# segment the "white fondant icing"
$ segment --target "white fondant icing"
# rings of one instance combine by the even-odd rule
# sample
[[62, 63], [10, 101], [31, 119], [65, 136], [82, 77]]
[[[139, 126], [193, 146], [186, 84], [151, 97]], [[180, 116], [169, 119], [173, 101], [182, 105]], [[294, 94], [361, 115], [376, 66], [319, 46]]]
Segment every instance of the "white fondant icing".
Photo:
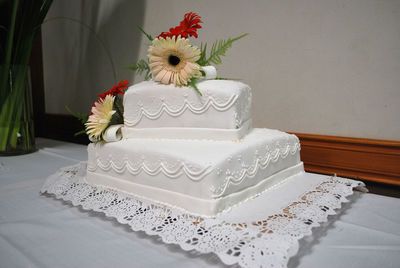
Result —
[[[204, 201], [204, 213], [208, 213], [206, 204], [213, 204], [211, 211], [220, 211], [236, 202], [242, 201], [242, 199], [236, 199], [232, 196], [244, 197], [238, 193], [261, 183], [264, 180], [283, 170], [296, 166], [300, 169], [299, 143], [297, 137], [276, 130], [262, 129], [254, 129], [240, 141], [220, 141], [169, 139], [124, 139], [118, 142], [104, 144], [100, 143], [89, 145], [88, 182], [130, 192], [130, 188], [137, 195], [143, 196], [153, 200], [163, 200], [167, 203], [177, 206], [186, 206], [177, 201], [170, 200], [174, 194], [187, 196]], [[184, 208], [194, 213], [199, 209], [200, 204], [195, 202]], [[213, 202], [226, 197], [229, 202]], [[255, 191], [249, 191], [253, 194], [263, 190], [257, 187]], [[153, 191], [155, 187], [161, 191]], [[145, 189], [142, 193], [140, 189]]]
[[[183, 209], [195, 215], [213, 216], [268, 189], [291, 176], [304, 171], [303, 165], [300, 159], [300, 144], [297, 137], [277, 130], [263, 129], [252, 129], [250, 112], [251, 102], [251, 89], [246, 85], [237, 81], [215, 80], [205, 80], [196, 84], [203, 96], [200, 96], [192, 87], [177, 87], [173, 85], [162, 85], [152, 81], [143, 82], [130, 87], [124, 96], [124, 125], [110, 126], [103, 135], [104, 141], [115, 141], [111, 143], [97, 143], [88, 145], [87, 183], [103, 186], [143, 198]], [[212, 77], [215, 69], [206, 67], [206, 77]]]
[[242, 203], [257, 196], [263, 192], [289, 179], [293, 176], [304, 172], [303, 162], [280, 171], [262, 180], [257, 184], [226, 196], [214, 199], [203, 199], [183, 193], [170, 191], [164, 189], [122, 180], [116, 177], [105, 174], [94, 174], [88, 170], [86, 179], [87, 183], [94, 185], [108, 188], [117, 191], [122, 192], [128, 195], [151, 201], [157, 203], [180, 209], [190, 214], [205, 218], [214, 217], [221, 213], [225, 212]]
[[226, 181], [225, 179], [223, 185], [219, 187], [219, 191], [213, 189], [214, 197], [219, 197], [223, 195], [223, 194], [230, 185], [237, 185], [241, 184], [244, 179], [251, 179], [255, 177], [258, 173], [259, 169], [266, 169], [271, 161], [275, 163], [281, 159], [285, 159], [289, 153], [293, 155], [297, 153], [300, 148], [300, 144], [298, 143], [293, 146], [287, 145], [286, 151], [283, 151], [277, 148], [274, 153], [267, 155], [264, 159], [260, 158], [256, 158], [255, 164], [248, 168], [244, 168], [236, 175], [232, 175], [228, 174]]
[[140, 139], [148, 138], [155, 139], [159, 138], [170, 139], [188, 139], [211, 140], [239, 140], [247, 134], [251, 128], [251, 120], [247, 120], [249, 121], [244, 122], [240, 128], [236, 129], [229, 129], [207, 128], [181, 128], [177, 127], [151, 128], [134, 128], [124, 127], [121, 129], [123, 138], [125, 139], [134, 138], [142, 138]]
[[230, 108], [234, 104], [237, 99], [238, 95], [233, 95], [224, 103], [220, 103], [216, 102], [214, 98], [210, 97], [200, 106], [196, 107], [186, 100], [183, 100], [182, 106], [169, 106], [165, 103], [162, 103], [158, 110], [154, 112], [151, 112], [142, 107], [144, 106], [140, 104], [140, 113], [136, 120], [130, 120], [128, 114], [126, 114], [125, 125], [128, 126], [134, 126], [138, 124], [143, 117], [153, 120], [157, 120], [165, 113], [172, 117], [179, 117], [188, 110], [194, 114], [202, 114], [209, 110], [210, 106], [211, 107], [218, 111], [222, 112]]
[[179, 127], [198, 128], [206, 128], [233, 129], [240, 128], [242, 124], [250, 119], [251, 91], [249, 87], [241, 82], [222, 80], [207, 80], [196, 83], [203, 96], [200, 96], [192, 87], [177, 87], [173, 85], [164, 85], [151, 81], [147, 81], [131, 86], [125, 94], [124, 99], [124, 123], [126, 127], [143, 128]]
[[150, 164], [146, 164], [144, 161], [140, 164], [134, 164], [128, 159], [126, 159], [120, 164], [113, 161], [112, 159], [104, 161], [98, 158], [95, 164], [87, 167], [89, 171], [96, 171], [97, 168], [107, 172], [112, 170], [117, 173], [121, 174], [127, 171], [134, 176], [138, 175], [142, 172], [144, 172], [151, 176], [155, 176], [161, 173], [165, 176], [172, 179], [177, 178], [184, 174], [190, 179], [195, 181], [200, 180], [205, 176], [211, 171], [210, 166], [204, 168], [200, 170], [193, 170], [185, 165], [183, 162], [177, 165], [168, 167], [168, 165], [162, 162], [158, 163], [154, 166], [150, 166]]

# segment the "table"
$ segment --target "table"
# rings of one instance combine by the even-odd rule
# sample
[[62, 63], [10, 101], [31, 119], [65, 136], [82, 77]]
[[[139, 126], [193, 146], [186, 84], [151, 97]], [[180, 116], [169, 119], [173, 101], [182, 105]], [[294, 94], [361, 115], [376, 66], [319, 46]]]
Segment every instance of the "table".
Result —
[[[127, 227], [96, 212], [88, 212], [58, 200], [40, 195], [39, 191], [45, 179], [59, 168], [87, 160], [86, 146], [39, 138], [37, 141], [38, 151], [32, 154], [9, 157], [0, 157], [0, 267], [162, 267], [221, 267], [225, 266], [213, 254], [203, 255], [183, 251], [177, 246], [164, 244], [156, 237], [150, 237], [141, 232], [134, 232]], [[313, 238], [307, 237], [301, 240], [301, 247], [299, 253], [289, 261], [289, 267], [400, 267], [400, 199], [357, 192], [346, 205], [323, 226], [314, 229]]]

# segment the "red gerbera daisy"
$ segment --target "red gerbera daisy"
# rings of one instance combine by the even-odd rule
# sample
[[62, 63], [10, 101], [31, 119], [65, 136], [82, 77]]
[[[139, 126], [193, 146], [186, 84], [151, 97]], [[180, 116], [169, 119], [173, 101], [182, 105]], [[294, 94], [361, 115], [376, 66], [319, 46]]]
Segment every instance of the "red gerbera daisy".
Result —
[[128, 88], [129, 83], [128, 80], [122, 81], [122, 79], [119, 83], [119, 84], [113, 86], [110, 90], [106, 91], [103, 93], [98, 95], [99, 99], [103, 99], [108, 95], [110, 95], [115, 96], [119, 94], [122, 95], [124, 94], [124, 90], [127, 88]]
[[119, 95], [123, 95], [126, 88], [128, 88], [129, 83], [128, 80], [124, 80], [123, 82], [122, 79], [119, 83], [119, 84], [113, 86], [110, 90], [106, 91], [101, 94], [98, 94], [99, 99], [94, 103], [93, 102], [92, 107], [94, 107], [96, 102], [100, 102], [100, 100], [105, 99], [106, 96], [108, 95], [117, 96], [119, 93]]
[[184, 19], [180, 22], [180, 25], [175, 27], [176, 28], [170, 28], [169, 32], [163, 32], [156, 38], [160, 38], [160, 37], [164, 38], [168, 37], [179, 36], [179, 35], [184, 38], [188, 38], [188, 36], [194, 36], [196, 39], [198, 36], [196, 31], [201, 28], [200, 24], [198, 23], [202, 23], [201, 18], [199, 15], [193, 12], [191, 12], [184, 15]]

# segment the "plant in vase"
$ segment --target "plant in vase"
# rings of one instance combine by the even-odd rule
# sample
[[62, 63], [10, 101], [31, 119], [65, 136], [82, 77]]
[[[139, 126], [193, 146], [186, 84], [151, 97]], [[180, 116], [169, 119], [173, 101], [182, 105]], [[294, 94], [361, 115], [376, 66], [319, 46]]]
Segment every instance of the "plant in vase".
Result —
[[35, 150], [35, 146], [33, 126], [33, 116], [31, 95], [28, 78], [30, 57], [33, 41], [52, 3], [52, 0], [9, 0], [0, 2], [0, 8], [1, 12], [0, 21], [0, 154], [5, 155], [27, 153]]

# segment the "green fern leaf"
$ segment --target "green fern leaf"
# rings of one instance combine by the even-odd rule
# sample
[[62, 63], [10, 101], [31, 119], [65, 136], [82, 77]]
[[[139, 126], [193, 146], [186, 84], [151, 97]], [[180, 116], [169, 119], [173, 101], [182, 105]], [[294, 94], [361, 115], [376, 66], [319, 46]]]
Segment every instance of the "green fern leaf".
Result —
[[248, 35], [248, 33], [247, 33], [232, 39], [230, 38], [226, 40], [218, 40], [214, 42], [211, 48], [210, 55], [208, 59], [204, 61], [204, 65], [201, 66], [209, 65], [212, 63], [216, 65], [221, 64], [222, 62], [221, 56], [225, 56], [227, 50], [232, 47], [233, 42], [234, 42]]
[[151, 79], [152, 78], [152, 74], [150, 70], [151, 69], [147, 70], [145, 77], [146, 82], [147, 81]]
[[125, 67], [128, 69], [132, 70], [138, 74], [140, 75], [144, 72], [148, 72], [146, 71], [150, 70], [148, 63], [144, 60], [142, 59], [135, 64], [131, 66]]
[[82, 124], [85, 124], [88, 120], [89, 115], [85, 114], [76, 113], [71, 110], [68, 106], [65, 106], [66, 109], [69, 113], [80, 121], [81, 121]]
[[[68, 106], [65, 106], [66, 110], [73, 116], [79, 120], [84, 126], [87, 121], [88, 121], [88, 117], [90, 117], [86, 114], [82, 114], [73, 112]], [[84, 129], [79, 131], [75, 133], [74, 132], [74, 136], [83, 135], [81, 134], [86, 134], [86, 130]]]
[[150, 68], [148, 62], [142, 59], [135, 64], [131, 66], [126, 67], [126, 69], [132, 70], [138, 74], [141, 75], [143, 74], [141, 73], [145, 73], [145, 80], [147, 80], [151, 79], [152, 76]]
[[207, 62], [206, 59], [207, 44], [206, 42], [203, 47], [203, 44], [204, 43], [201, 43], [200, 50], [201, 51], [199, 60], [196, 62], [201, 66], [205, 66]]

